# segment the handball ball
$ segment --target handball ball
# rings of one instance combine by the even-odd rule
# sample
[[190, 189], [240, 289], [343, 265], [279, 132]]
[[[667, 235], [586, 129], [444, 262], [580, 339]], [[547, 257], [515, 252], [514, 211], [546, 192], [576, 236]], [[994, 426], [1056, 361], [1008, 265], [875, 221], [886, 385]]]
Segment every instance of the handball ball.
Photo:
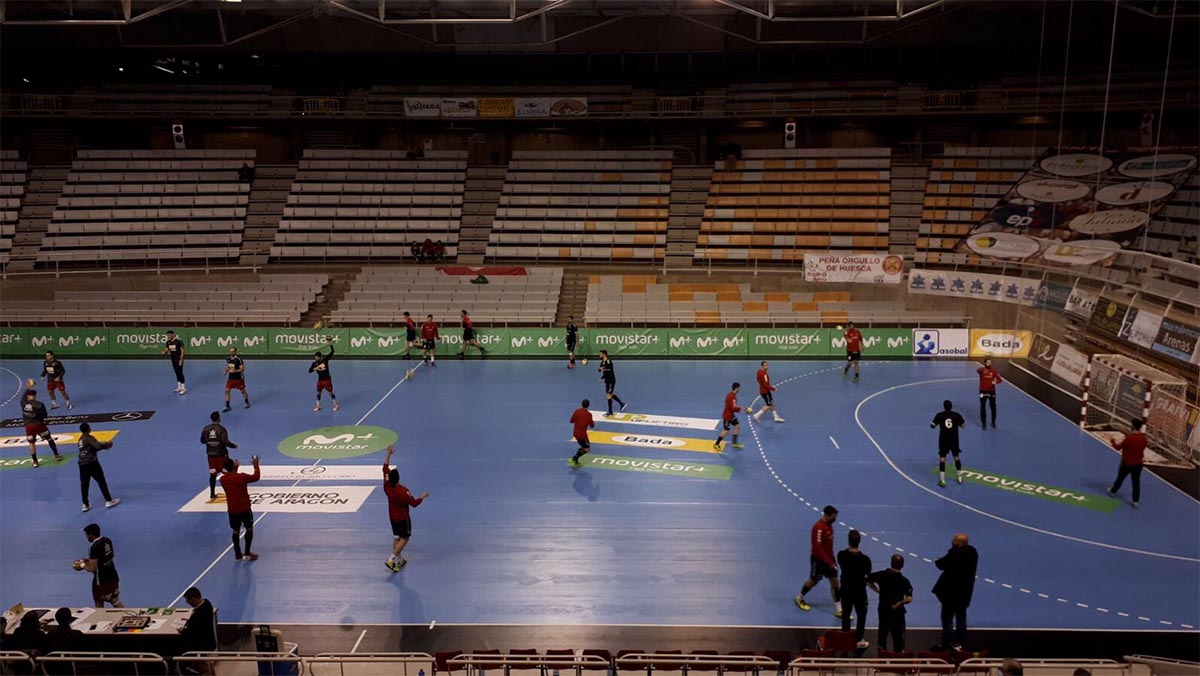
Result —
[[586, 366], [588, 364], [588, 360], [587, 358], [583, 358], [581, 363]]
[[73, 569], [77, 571], [83, 570], [83, 562], [79, 560], [75, 560], [72, 564]]
[[28, 378], [26, 382], [26, 386], [30, 389], [34, 389], [36, 385], [36, 381], [32, 378]]
[[843, 330], [843, 326], [842, 325], [838, 325], [837, 324], [836, 329], [840, 331]]

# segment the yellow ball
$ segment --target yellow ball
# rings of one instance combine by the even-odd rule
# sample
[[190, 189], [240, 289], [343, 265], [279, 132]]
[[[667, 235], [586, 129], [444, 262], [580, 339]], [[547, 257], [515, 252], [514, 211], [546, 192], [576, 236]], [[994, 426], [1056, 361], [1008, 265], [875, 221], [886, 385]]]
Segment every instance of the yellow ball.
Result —
[[843, 330], [843, 326], [842, 325], [838, 325], [837, 324], [836, 329], [840, 331]]
[[585, 358], [581, 360], [582, 365], [586, 366], [588, 363], [588, 359]]
[[36, 381], [32, 378], [28, 378], [26, 382], [26, 386], [30, 389], [34, 389], [36, 385]]

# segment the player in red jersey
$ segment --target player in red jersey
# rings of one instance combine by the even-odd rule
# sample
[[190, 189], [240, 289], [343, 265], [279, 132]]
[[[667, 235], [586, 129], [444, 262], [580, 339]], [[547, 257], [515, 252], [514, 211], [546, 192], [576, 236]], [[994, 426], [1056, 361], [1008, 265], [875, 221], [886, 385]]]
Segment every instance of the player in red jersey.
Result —
[[47, 410], [43, 403], [37, 400], [37, 392], [33, 389], [27, 389], [24, 394], [21, 405], [23, 422], [32, 460], [32, 466], [36, 469], [39, 465], [36, 449], [36, 441], [39, 437], [47, 443], [53, 452], [55, 460], [59, 461], [63, 459], [53, 438], [45, 422], [48, 416]]
[[465, 354], [468, 347], [474, 347], [479, 350], [481, 356], [486, 356], [486, 351], [478, 341], [472, 321], [468, 315], [468, 311], [464, 309], [461, 312], [461, 325], [463, 330], [462, 343], [462, 347], [458, 354], [460, 358], [465, 358]]
[[1143, 420], [1135, 418], [1131, 420], [1131, 430], [1120, 442], [1110, 439], [1110, 445], [1121, 452], [1121, 459], [1118, 473], [1113, 485], [1109, 490], [1110, 495], [1115, 496], [1120, 489], [1126, 476], [1130, 476], [1132, 483], [1132, 505], [1135, 509], [1139, 507], [1141, 487], [1141, 475], [1143, 470], [1144, 454], [1147, 444], [1147, 436], [1142, 432]]
[[852, 364], [854, 369], [854, 377], [853, 379], [856, 383], [859, 379], [859, 374], [861, 354], [862, 335], [860, 331], [854, 326], [853, 322], [847, 322], [847, 328], [843, 335], [847, 356], [847, 361], [843, 371], [843, 377], [847, 374]]
[[420, 331], [422, 342], [422, 350], [423, 360], [436, 368], [436, 342], [440, 337], [437, 324], [435, 323], [431, 314], [428, 314], [426, 320], [421, 326]]
[[[251, 483], [257, 482], [261, 476], [258, 455], [251, 457], [253, 474], [243, 474], [238, 471], [240, 465], [238, 461], [231, 458], [226, 459], [223, 473], [219, 479], [225, 495], [229, 522], [232, 531], [232, 540], [236, 560], [256, 561], [259, 556], [251, 551], [254, 529], [254, 517], [247, 487]], [[243, 526], [245, 530], [245, 550], [241, 549], [240, 536]]]
[[581, 467], [580, 458], [590, 451], [590, 441], [588, 435], [588, 429], [595, 426], [593, 417], [589, 409], [590, 403], [589, 399], [583, 399], [580, 407], [574, 411], [569, 421], [574, 427], [574, 438], [580, 447], [569, 463], [574, 467]]
[[329, 345], [329, 351], [327, 355], [318, 350], [314, 352], [314, 359], [310, 366], [309, 373], [317, 373], [316, 394], [316, 401], [313, 412], [321, 411], [321, 391], [328, 391], [332, 402], [332, 409], [336, 412], [340, 408], [334, 391], [329, 363], [335, 352], [331, 337], [326, 337], [326, 341]]
[[779, 423], [785, 422], [783, 418], [779, 416], [775, 407], [773, 399], [773, 393], [778, 389], [771, 384], [768, 372], [768, 361], [761, 361], [759, 369], [756, 374], [756, 379], [759, 386], [759, 393], [764, 402], [764, 406], [760, 408], [757, 412], [753, 413], [753, 417], [756, 422], [760, 421], [762, 414], [767, 411], [772, 411], [774, 422]]
[[393, 551], [385, 563], [386, 567], [393, 572], [397, 572], [407, 564], [407, 560], [402, 557], [402, 553], [410, 538], [412, 529], [409, 508], [419, 506], [429, 495], [428, 491], [414, 498], [407, 487], [399, 483], [399, 470], [390, 467], [390, 460], [394, 452], [394, 446], [389, 444], [383, 467], [384, 484], [383, 489], [388, 501], [388, 512], [393, 534]]
[[57, 359], [53, 351], [46, 351], [41, 376], [46, 378], [47, 393], [51, 401], [51, 409], [58, 409], [55, 393], [56, 390], [62, 392], [63, 398], [66, 403], [66, 407], [69, 411], [73, 408], [69, 395], [66, 390], [64, 381], [65, 369], [61, 361]]
[[739, 443], [738, 438], [740, 429], [739, 422], [735, 414], [743, 409], [737, 405], [736, 396], [740, 389], [740, 383], [732, 383], [731, 391], [725, 396], [722, 418], [722, 430], [713, 446], [720, 452], [722, 449], [722, 443], [729, 430], [733, 429], [732, 444], [734, 448], [740, 449], [745, 446]]
[[804, 584], [801, 593], [794, 598], [794, 603], [801, 609], [807, 611], [811, 609], [804, 596], [823, 578], [829, 579], [834, 602], [836, 607], [835, 617], [842, 618], [842, 611], [839, 604], [840, 600], [839, 584], [837, 567], [833, 552], [834, 531], [832, 525], [837, 518], [838, 510], [831, 505], [826, 505], [823, 509], [821, 518], [813, 525], [811, 535], [810, 576]]
[[990, 404], [992, 423], [992, 428], [996, 429], [996, 385], [1003, 382], [1000, 374], [993, 368], [991, 359], [985, 359], [981, 368], [976, 369], [980, 379], [979, 389], [981, 428], [987, 430], [987, 420], [986, 407]]
[[417, 343], [417, 327], [409, 312], [405, 311], [403, 314], [405, 320], [406, 338], [406, 347], [405, 356], [406, 360], [411, 358], [410, 351]]
[[227, 379], [224, 394], [225, 405], [223, 411], [227, 412], [231, 411], [230, 402], [230, 391], [236, 389], [240, 391], [244, 402], [244, 408], [249, 408], [250, 404], [244, 378], [245, 366], [244, 362], [238, 354], [236, 346], [229, 349], [229, 356], [226, 360], [225, 372]]

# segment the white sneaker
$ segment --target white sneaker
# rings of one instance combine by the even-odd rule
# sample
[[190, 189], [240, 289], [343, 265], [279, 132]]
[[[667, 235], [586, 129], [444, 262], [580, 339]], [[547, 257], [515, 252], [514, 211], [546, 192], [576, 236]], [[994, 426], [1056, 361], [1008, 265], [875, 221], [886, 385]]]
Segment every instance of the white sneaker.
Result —
[[180, 388], [178, 393], [181, 395], [186, 395], [187, 391], [185, 386]]
[[52, 402], [51, 407], [49, 408], [53, 409], [51, 410], [59, 408], [59, 404], [56, 402]]
[[113, 499], [105, 502], [105, 507], [110, 508], [114, 507], [120, 504], [121, 501], [120, 498], [113, 498]]
[[339, 404], [336, 401], [333, 403], [332, 410], [336, 412], [340, 409], [340, 408]]
[[81, 512], [86, 512], [90, 511], [91, 508], [89, 504], [85, 503], [82, 504]]
[[762, 414], [756, 414], [752, 416], [755, 421], [757, 422], [761, 422], [761, 418], [760, 415]]
[[313, 410], [314, 412], [318, 412], [321, 410], [321, 406], [319, 403], [315, 405]]
[[785, 419], [781, 417], [777, 416], [774, 417], [774, 422], [778, 423], [782, 423], [785, 422]]
[[178, 382], [173, 391], [178, 394], [180, 391], [180, 384], [179, 386]]
[[868, 641], [862, 640], [864, 641], [861, 641], [857, 642], [856, 647], [859, 649], [865, 649], [869, 648], [870, 645]]
[[961, 475], [962, 474], [956, 474], [956, 480], [959, 485], [963, 484], [963, 479]]
[[73, 405], [69, 402], [67, 402], [66, 408], [68, 409], [66, 410], [71, 410], [73, 409]]

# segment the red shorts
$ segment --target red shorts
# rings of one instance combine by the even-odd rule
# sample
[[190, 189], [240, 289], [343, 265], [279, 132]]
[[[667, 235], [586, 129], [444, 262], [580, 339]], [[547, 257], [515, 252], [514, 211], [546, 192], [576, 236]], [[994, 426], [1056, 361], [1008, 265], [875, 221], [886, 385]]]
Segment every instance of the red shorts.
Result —
[[316, 386], [316, 390], [318, 393], [322, 391], [328, 391], [333, 394], [333, 387], [332, 380], [318, 380]]
[[47, 426], [41, 423], [36, 423], [34, 424], [29, 424], [25, 425], [25, 432], [27, 437], [31, 440], [39, 435], [48, 434], [48, 430]]
[[207, 456], [209, 469], [213, 472], [219, 473], [224, 470], [225, 463], [229, 456]]
[[230, 379], [226, 381], [225, 390], [231, 390], [235, 389], [245, 391], [245, 380], [236, 380]]
[[56, 381], [52, 380], [47, 382], [46, 387], [48, 393], [52, 392], [56, 390], [61, 391], [65, 393], [65, 385], [64, 381], [58, 380]]

